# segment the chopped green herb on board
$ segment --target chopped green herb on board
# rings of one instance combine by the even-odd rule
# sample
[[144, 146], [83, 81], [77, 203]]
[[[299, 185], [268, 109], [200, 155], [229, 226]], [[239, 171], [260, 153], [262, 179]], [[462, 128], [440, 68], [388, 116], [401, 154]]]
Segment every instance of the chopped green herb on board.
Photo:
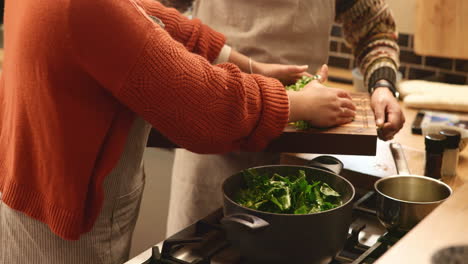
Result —
[[[312, 81], [312, 78], [307, 76], [301, 76], [303, 77], [296, 82], [296, 83], [285, 87], [286, 90], [300, 91], [303, 88], [311, 81]], [[311, 128], [312, 126], [307, 121], [299, 120], [301, 121], [292, 122], [292, 125], [296, 127], [297, 129], [302, 130], [307, 130]]]

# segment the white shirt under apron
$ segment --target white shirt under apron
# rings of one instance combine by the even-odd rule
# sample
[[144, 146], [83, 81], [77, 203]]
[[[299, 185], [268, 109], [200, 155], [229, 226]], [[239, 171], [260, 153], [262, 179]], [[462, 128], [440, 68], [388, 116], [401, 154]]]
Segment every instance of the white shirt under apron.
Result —
[[[335, 16], [335, 0], [197, 0], [194, 5], [194, 17], [200, 18], [203, 23], [226, 35], [228, 44], [236, 50], [259, 62], [309, 65], [309, 72], [314, 73], [323, 64], [327, 62], [329, 46], [329, 35]], [[243, 169], [256, 166], [279, 163], [279, 153], [248, 153], [240, 152], [221, 155], [200, 155], [184, 150], [177, 150], [173, 170], [167, 234], [171, 235], [208, 214], [222, 205], [221, 185], [225, 178]]]

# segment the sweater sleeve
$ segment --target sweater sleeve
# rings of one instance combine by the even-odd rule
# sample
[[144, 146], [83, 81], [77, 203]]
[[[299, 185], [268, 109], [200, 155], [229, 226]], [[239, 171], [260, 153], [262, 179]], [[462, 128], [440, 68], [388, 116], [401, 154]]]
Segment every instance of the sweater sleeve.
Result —
[[181, 14], [175, 9], [166, 7], [156, 0], [137, 0], [137, 3], [144, 9], [147, 14], [158, 18], [165, 24], [165, 28], [172, 38], [183, 44], [188, 50], [206, 58], [212, 63], [217, 57], [222, 47], [226, 40], [224, 35], [215, 31], [209, 27], [201, 23], [200, 19], [189, 19], [185, 16]]
[[212, 66], [205, 58], [190, 52], [181, 44], [173, 39], [166, 31], [146, 17], [134, 2], [127, 0], [71, 0], [73, 4], [70, 9], [70, 28], [74, 54], [83, 70], [104, 87], [120, 102], [152, 124], [158, 130], [174, 142], [192, 151], [202, 153], [220, 153], [240, 149], [250, 151], [257, 151], [262, 149], [274, 138], [280, 135], [287, 123], [289, 112], [288, 99], [284, 88], [279, 81], [258, 75], [243, 74], [238, 67], [229, 63]]
[[352, 49], [356, 59], [356, 63], [363, 74], [366, 87], [371, 88], [379, 79], [385, 79], [394, 85], [396, 82], [396, 74], [399, 64], [399, 48], [397, 42], [397, 33], [394, 19], [390, 10], [384, 0], [337, 0], [336, 9], [336, 21], [343, 24], [343, 28], [345, 39], [348, 44]]
[[180, 12], [182, 13], [187, 11], [193, 4], [194, 0], [155, 0], [160, 2], [163, 4], [168, 7], [171, 7], [176, 9]]

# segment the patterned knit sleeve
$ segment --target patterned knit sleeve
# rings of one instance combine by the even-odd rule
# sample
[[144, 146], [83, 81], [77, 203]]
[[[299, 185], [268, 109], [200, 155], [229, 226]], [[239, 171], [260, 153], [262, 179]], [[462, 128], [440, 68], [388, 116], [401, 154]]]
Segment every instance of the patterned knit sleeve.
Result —
[[139, 5], [143, 8], [148, 15], [158, 18], [164, 23], [166, 29], [171, 36], [173, 38], [184, 45], [188, 50], [203, 56], [212, 62], [217, 58], [222, 47], [226, 40], [222, 34], [201, 23], [200, 19], [193, 19], [191, 20], [181, 14], [175, 9], [166, 7], [159, 2], [154, 0], [136, 0]]
[[379, 80], [384, 79], [390, 82], [395, 88], [397, 70], [399, 65], [399, 48], [397, 42], [398, 35], [396, 29], [394, 18], [385, 0], [337, 0], [336, 5], [336, 22], [342, 24], [346, 43], [352, 48], [358, 66], [363, 74], [366, 87], [371, 88]]
[[[70, 35], [73, 45], [73, 57], [82, 71], [89, 75], [89, 82], [97, 84], [104, 89], [120, 103], [152, 124], [157, 130], [177, 144], [192, 151], [200, 153], [221, 153], [235, 150], [260, 151], [274, 138], [281, 134], [288, 121], [289, 115], [289, 100], [283, 85], [277, 80], [257, 75], [244, 74], [235, 64], [225, 63], [214, 66], [203, 57], [188, 51], [183, 45], [172, 38], [169, 33], [150, 19], [131, 0], [77, 0], [72, 2], [70, 9]], [[204, 39], [210, 37], [203, 34]]]

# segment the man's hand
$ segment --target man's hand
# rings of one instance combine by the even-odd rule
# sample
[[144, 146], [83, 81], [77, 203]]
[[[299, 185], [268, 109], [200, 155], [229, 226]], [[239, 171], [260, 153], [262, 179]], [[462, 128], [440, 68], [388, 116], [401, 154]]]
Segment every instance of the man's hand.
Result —
[[328, 74], [328, 69], [325, 64], [317, 73], [321, 76], [321, 80], [313, 80], [300, 91], [288, 91], [288, 95], [290, 100], [290, 121], [306, 120], [312, 125], [316, 127], [331, 127], [351, 122], [354, 118], [356, 108], [351, 99], [350, 95], [347, 91], [340, 89], [327, 87], [321, 84], [321, 82], [326, 81]]
[[392, 93], [387, 87], [379, 87], [374, 90], [371, 96], [371, 107], [373, 108], [375, 116], [376, 124], [379, 128], [379, 138], [383, 140], [389, 140], [393, 139], [394, 135], [402, 128], [405, 121], [405, 117], [397, 100]]

